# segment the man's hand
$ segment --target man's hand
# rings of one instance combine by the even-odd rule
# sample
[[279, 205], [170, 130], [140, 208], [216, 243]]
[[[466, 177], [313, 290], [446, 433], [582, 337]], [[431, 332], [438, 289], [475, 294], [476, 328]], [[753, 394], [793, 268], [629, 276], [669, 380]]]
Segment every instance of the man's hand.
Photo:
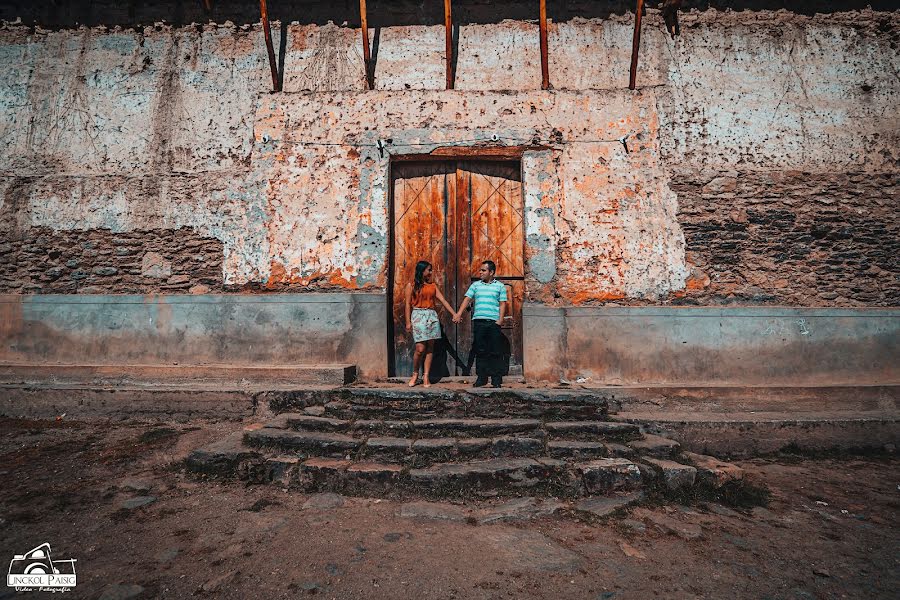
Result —
[[494, 322], [499, 326], [502, 326], [503, 319], [499, 319]]
[[452, 320], [455, 323], [460, 323], [461, 321], [461, 315], [458, 313], [454, 313]]
[[412, 332], [412, 326], [411, 322], [407, 322], [406, 328], [407, 332]]

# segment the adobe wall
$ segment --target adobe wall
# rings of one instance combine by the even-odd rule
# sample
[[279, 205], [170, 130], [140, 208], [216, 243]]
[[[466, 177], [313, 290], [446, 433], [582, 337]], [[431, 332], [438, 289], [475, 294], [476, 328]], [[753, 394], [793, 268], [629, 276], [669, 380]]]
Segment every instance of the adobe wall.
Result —
[[[391, 137], [413, 139], [421, 128], [445, 143], [499, 134], [505, 144], [535, 140], [547, 146], [560, 178], [551, 203], [541, 199], [553, 213], [530, 224], [531, 251], [555, 253], [554, 277], [528, 289], [535, 300], [577, 304], [592, 300], [840, 306], [897, 304], [897, 220], [898, 102], [897, 13], [849, 13], [811, 18], [783, 13], [683, 14], [684, 36], [672, 42], [653, 15], [646, 20], [638, 92], [625, 90], [630, 43], [630, 19], [574, 20], [551, 27], [550, 71], [555, 92], [541, 92], [536, 25], [520, 22], [463, 26], [459, 35], [456, 92], [439, 91], [444, 84], [442, 27], [386, 27], [378, 33], [376, 92], [365, 92], [357, 30], [332, 26], [292, 26], [287, 36], [285, 95], [267, 95], [268, 71], [258, 29], [217, 27], [107, 31], [96, 29], [33, 33], [14, 27], [3, 31], [3, 128], [0, 134], [0, 184], [4, 230], [2, 291], [33, 293], [224, 291], [258, 286], [284, 290], [383, 288], [386, 204], [356, 185], [366, 168], [364, 144]], [[268, 126], [284, 130], [291, 143], [280, 149], [260, 137]], [[221, 243], [220, 265], [194, 247], [212, 248]], [[444, 120], [439, 126], [417, 117], [428, 110]], [[604, 141], [626, 136], [631, 153]], [[302, 107], [308, 117], [305, 121], [285, 107]]]
[[[459, 32], [456, 91], [445, 92], [442, 26], [387, 27], [377, 31], [375, 91], [365, 91], [358, 29], [296, 24], [285, 33], [285, 93], [273, 94], [259, 26], [148, 27], [142, 30], [79, 29], [52, 32], [7, 26], [0, 34], [0, 290], [9, 294], [191, 294], [350, 292], [383, 297], [386, 277], [390, 153], [423, 153], [444, 145], [485, 143], [530, 144], [524, 156], [529, 301], [549, 307], [684, 304], [704, 306], [875, 307], [900, 304], [898, 200], [900, 13], [856, 12], [807, 17], [784, 12], [696, 13], [682, 14], [682, 37], [671, 41], [653, 10], [645, 21], [637, 91], [626, 90], [632, 21], [630, 16], [553, 23], [550, 32], [551, 91], [541, 91], [537, 25], [519, 21], [463, 26]], [[547, 373], [578, 371], [564, 356]], [[390, 138], [393, 142], [381, 156], [376, 141]]]

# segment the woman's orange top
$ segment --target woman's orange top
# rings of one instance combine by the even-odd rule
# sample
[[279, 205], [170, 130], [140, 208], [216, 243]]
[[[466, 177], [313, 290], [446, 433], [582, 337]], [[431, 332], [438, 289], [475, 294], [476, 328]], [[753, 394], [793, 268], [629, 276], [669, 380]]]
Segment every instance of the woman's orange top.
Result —
[[412, 307], [416, 308], [431, 309], [435, 308], [436, 285], [433, 283], [425, 283], [416, 295], [414, 287], [413, 291]]

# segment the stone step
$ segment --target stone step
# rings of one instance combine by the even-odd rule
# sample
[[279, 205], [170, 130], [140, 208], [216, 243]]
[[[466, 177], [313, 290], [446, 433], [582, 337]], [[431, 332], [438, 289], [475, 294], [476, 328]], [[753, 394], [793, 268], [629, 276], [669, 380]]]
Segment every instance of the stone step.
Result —
[[680, 444], [674, 440], [656, 435], [649, 434], [645, 434], [640, 438], [629, 442], [627, 445], [637, 453], [648, 456], [659, 458], [666, 458], [674, 456], [680, 449]]
[[[576, 497], [607, 494], [638, 490], [641, 486], [640, 472], [637, 465], [624, 459], [603, 459], [571, 465], [563, 461], [551, 459], [504, 458], [456, 463], [439, 463], [426, 468], [402, 468], [393, 464], [332, 459], [313, 458], [296, 465], [294, 471], [281, 480], [282, 485], [295, 486], [306, 492], [334, 492], [351, 495], [379, 495], [400, 496], [413, 495], [434, 498], [459, 498], [497, 496], [515, 496], [525, 494], [550, 494], [562, 497]], [[284, 474], [283, 468], [277, 471]]]
[[571, 439], [584, 439], [593, 441], [599, 438], [610, 440], [630, 440], [638, 438], [640, 434], [639, 426], [629, 423], [605, 421], [560, 421], [546, 423], [545, 428], [551, 438], [556, 439], [566, 438]]
[[[634, 450], [620, 444], [574, 440], [550, 440], [520, 436], [445, 438], [419, 438], [372, 436], [361, 440], [335, 431], [301, 431], [252, 426], [190, 453], [185, 465], [193, 472], [220, 477], [232, 477], [256, 483], [274, 482], [309, 492], [330, 492], [368, 496], [454, 498], [532, 494], [565, 497], [599, 497], [648, 492], [653, 497], [725, 499], [730, 502], [757, 491], [745, 484], [743, 470], [715, 457], [690, 453], [676, 455], [675, 460], [648, 456], [622, 456]], [[270, 453], [274, 448], [287, 454]]]
[[276, 448], [284, 450], [294, 450], [307, 455], [320, 456], [327, 456], [335, 454], [355, 453], [364, 444], [365, 440], [342, 434], [312, 431], [299, 431], [264, 427], [259, 429], [244, 432], [243, 440], [248, 446], [256, 448]]
[[640, 434], [636, 425], [602, 421], [569, 421], [544, 423], [536, 419], [513, 418], [501, 419], [475, 418], [458, 418], [399, 420], [378, 420], [362, 419], [355, 421], [298, 413], [282, 413], [267, 423], [252, 426], [245, 432], [244, 441], [253, 448], [275, 448], [304, 457], [350, 457], [384, 461], [419, 467], [450, 460], [513, 457], [581, 459], [626, 456], [634, 450], [613, 444], [617, 440], [634, 438]]
[[372, 420], [376, 419], [401, 420], [435, 418], [529, 418], [545, 420], [603, 420], [609, 412], [609, 396], [603, 393], [586, 392], [582, 390], [533, 390], [525, 388], [496, 390], [432, 388], [428, 390], [395, 387], [381, 388], [350, 387], [330, 390], [275, 390], [259, 393], [255, 400], [273, 412], [301, 412], [305, 409], [320, 406], [325, 408], [319, 416], [350, 420]]

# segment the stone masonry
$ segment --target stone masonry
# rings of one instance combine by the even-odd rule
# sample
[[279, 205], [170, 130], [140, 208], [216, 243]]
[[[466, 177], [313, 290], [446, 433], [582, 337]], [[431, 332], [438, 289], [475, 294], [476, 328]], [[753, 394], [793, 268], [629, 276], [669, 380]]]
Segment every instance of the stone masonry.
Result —
[[535, 145], [524, 157], [529, 300], [551, 305], [616, 304], [780, 305], [833, 307], [898, 306], [898, 112], [898, 13], [865, 11], [812, 16], [763, 11], [686, 13], [678, 40], [666, 37], [656, 11], [647, 17], [636, 93], [626, 90], [631, 16], [571, 20], [550, 25], [551, 91], [541, 91], [536, 24], [519, 20], [460, 27], [456, 92], [443, 91], [443, 29], [433, 25], [384, 27], [379, 33], [375, 91], [365, 92], [358, 30], [330, 25], [292, 25], [286, 30], [285, 93], [271, 95], [260, 27], [221, 25], [49, 31], [9, 25], [0, 33], [0, 293], [182, 293], [246, 291], [381, 291], [386, 287], [390, 157], [377, 154], [376, 141], [391, 138], [394, 153], [424, 153], [443, 145], [498, 135], [499, 143]]

